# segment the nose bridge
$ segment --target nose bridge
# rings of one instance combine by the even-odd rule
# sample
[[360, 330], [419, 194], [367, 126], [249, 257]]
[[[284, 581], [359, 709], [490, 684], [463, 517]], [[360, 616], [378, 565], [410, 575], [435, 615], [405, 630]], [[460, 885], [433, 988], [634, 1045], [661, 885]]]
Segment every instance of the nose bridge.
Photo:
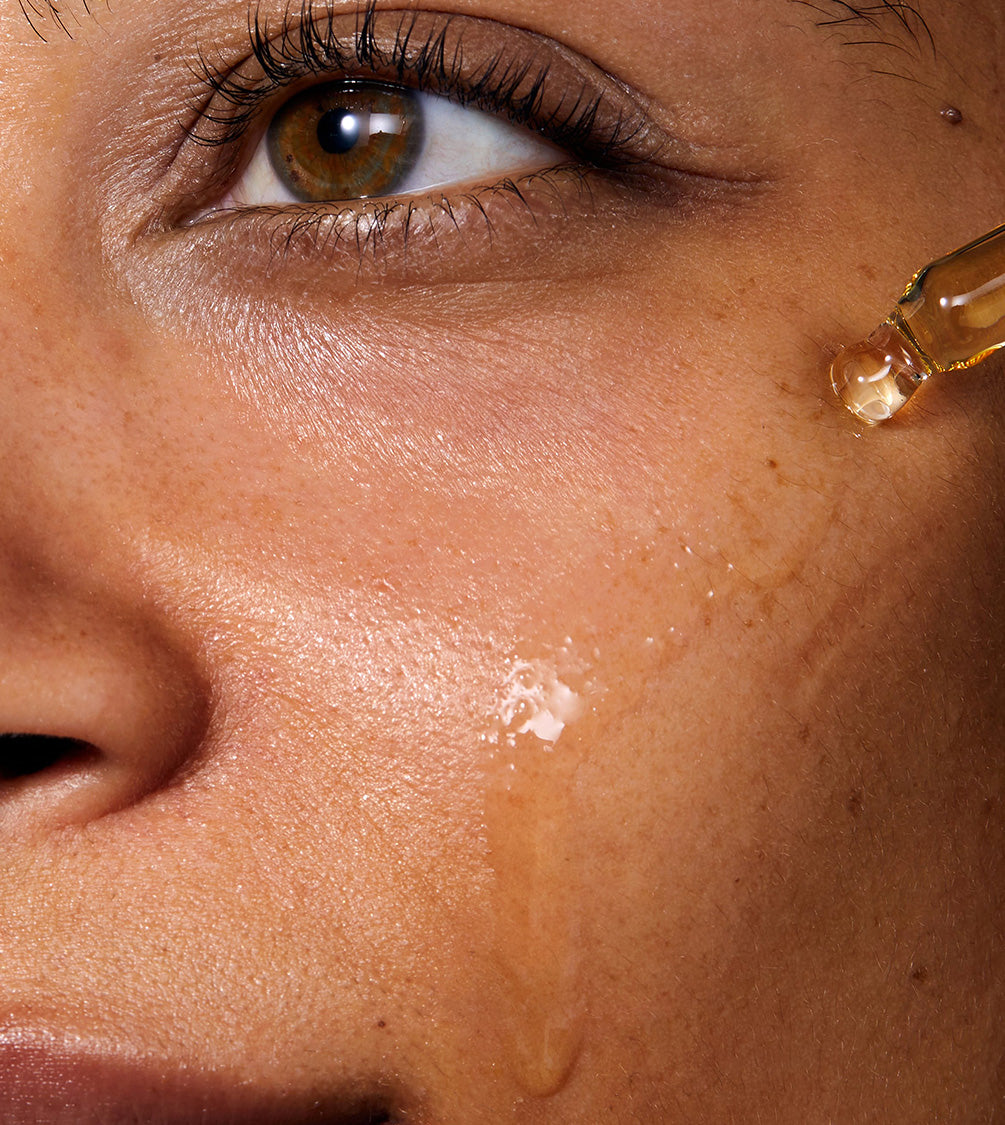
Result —
[[[78, 55], [69, 39], [33, 44], [30, 50], [14, 48], [9, 42], [30, 30], [27, 20], [8, 9], [0, 14], [0, 174], [4, 184], [3, 204], [0, 208], [0, 397], [24, 391], [38, 375], [42, 386], [53, 385], [63, 373], [81, 387], [73, 359], [74, 352], [99, 356], [116, 338], [115, 319], [104, 315], [108, 301], [107, 271], [102, 258], [100, 192], [85, 156], [87, 149], [76, 105], [84, 88]], [[28, 8], [45, 8], [37, 2]]]
[[[86, 321], [73, 315], [70, 301], [54, 287], [43, 302], [27, 283], [19, 289], [6, 275], [0, 281], [0, 497], [0, 549], [8, 553], [30, 543], [50, 560], [71, 551], [93, 553], [103, 539], [93, 526], [113, 519], [112, 510], [122, 482], [115, 482], [115, 464], [123, 442], [125, 405], [115, 390], [115, 362]], [[90, 530], [91, 544], [84, 547]]]

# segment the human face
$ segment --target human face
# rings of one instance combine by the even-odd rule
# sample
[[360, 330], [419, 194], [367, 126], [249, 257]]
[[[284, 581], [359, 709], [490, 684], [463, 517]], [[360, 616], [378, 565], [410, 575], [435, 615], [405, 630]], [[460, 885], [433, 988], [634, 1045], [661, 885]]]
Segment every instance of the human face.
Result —
[[[221, 214], [275, 109], [308, 82], [243, 107], [253, 115], [232, 148], [197, 143], [206, 66], [228, 72], [251, 52], [239, 0], [0, 2], [0, 730], [49, 738], [5, 741], [0, 902], [0, 1118], [12, 1125], [985, 1120], [1001, 1099], [1001, 397], [992, 365], [934, 383], [900, 420], [864, 432], [829, 396], [825, 365], [836, 346], [866, 334], [917, 267], [1001, 221], [1005, 109], [993, 93], [1004, 24], [994, 1], [858, 15], [829, 0], [419, 0], [412, 49], [395, 40], [401, 14], [381, 0], [373, 32], [407, 53], [444, 28], [475, 75], [493, 59], [524, 60], [550, 131], [578, 105], [581, 128], [623, 145], [512, 169], [522, 198], [475, 175], [295, 228], [287, 206]], [[357, 5], [332, 0], [332, 27], [355, 43]]]

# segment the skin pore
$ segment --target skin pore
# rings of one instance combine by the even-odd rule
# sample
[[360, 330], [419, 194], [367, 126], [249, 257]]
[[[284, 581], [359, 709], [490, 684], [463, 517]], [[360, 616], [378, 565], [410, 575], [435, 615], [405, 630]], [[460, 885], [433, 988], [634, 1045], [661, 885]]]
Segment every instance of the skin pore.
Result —
[[[234, 0], [115, 0], [107, 6], [0, 1], [0, 162], [7, 191], [1, 221], [0, 731], [77, 740], [88, 752], [0, 785], [0, 1119], [19, 1125], [215, 1122], [440, 1125], [521, 1123], [991, 1121], [1002, 1104], [1002, 562], [1000, 361], [932, 383], [893, 424], [864, 431], [830, 397], [827, 359], [882, 319], [915, 269], [1003, 221], [1002, 15], [995, 0], [857, 9], [774, 0], [380, 0], [373, 35], [391, 45], [406, 6], [421, 37], [446, 13], [474, 72], [501, 51], [545, 69], [544, 114], [593, 89], [600, 121], [636, 123], [620, 166], [570, 167], [493, 191], [442, 188], [403, 207], [357, 203], [296, 232], [275, 208], [233, 215], [215, 210], [287, 93], [271, 93], [235, 150], [194, 140], [191, 126], [212, 95], [203, 78], [249, 60], [248, 7]], [[359, 4], [314, 7], [352, 39]], [[274, 31], [288, 9], [262, 0]]]

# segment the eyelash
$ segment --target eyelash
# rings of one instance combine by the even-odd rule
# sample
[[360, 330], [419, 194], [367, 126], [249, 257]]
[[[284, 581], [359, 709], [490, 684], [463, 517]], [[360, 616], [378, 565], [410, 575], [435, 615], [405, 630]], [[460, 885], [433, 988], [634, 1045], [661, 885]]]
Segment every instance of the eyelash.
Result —
[[[379, 13], [375, 0], [369, 0], [359, 15], [357, 31], [348, 43], [337, 36], [330, 15], [319, 17], [314, 10], [314, 0], [306, 0], [297, 16], [288, 8], [275, 35], [257, 9], [249, 21], [251, 56], [262, 70], [262, 80], [243, 79], [237, 71], [222, 72], [201, 59], [201, 78], [215, 97], [232, 109], [225, 117], [202, 112], [200, 121], [222, 127], [223, 132], [215, 136], [195, 132], [194, 138], [209, 145], [225, 145], [239, 141], [256, 118], [262, 103], [301, 78], [362, 71], [393, 73], [400, 84], [407, 82], [419, 91], [446, 94], [461, 105], [504, 114], [515, 124], [532, 128], [574, 153], [598, 162], [618, 162], [642, 128], [641, 123], [618, 122], [607, 135], [597, 136], [596, 122], [603, 95], [587, 98], [585, 88], [567, 110], [560, 104], [548, 116], [541, 113], [541, 99], [551, 66], [544, 64], [531, 76], [530, 65], [515, 66], [502, 52], [486, 61], [478, 75], [465, 77], [461, 60], [462, 39], [458, 40], [448, 58], [445, 39], [455, 20], [446, 16], [438, 29], [431, 29], [416, 58], [410, 55], [419, 18], [433, 13], [416, 10], [401, 14], [390, 54], [383, 51], [376, 41], [375, 22]], [[517, 95], [530, 78], [529, 89]]]
[[[340, 38], [330, 9], [316, 10], [316, 0], [304, 0], [299, 9], [287, 9], [274, 27], [255, 9], [249, 16], [250, 54], [236, 67], [218, 68], [202, 56], [198, 70], [204, 93], [194, 111], [194, 124], [186, 131], [193, 142], [225, 152], [214, 180], [225, 183], [241, 167], [248, 133], [255, 131], [282, 94], [313, 78], [374, 76], [448, 98], [458, 104], [497, 114], [518, 126], [528, 128], [569, 153], [569, 162], [554, 170], [584, 182], [590, 171], [625, 172], [653, 157], [646, 145], [646, 120], [640, 109], [637, 114], [605, 113], [603, 92], [590, 92], [586, 79], [573, 97], [567, 90], [547, 109], [550, 62], [518, 61], [511, 49], [490, 54], [473, 69], [464, 63], [465, 19], [414, 9], [407, 12], [380, 11], [373, 0], [357, 13], [355, 33]], [[238, 209], [267, 211], [279, 226], [279, 240], [288, 250], [293, 238], [354, 214], [366, 225], [366, 245], [381, 237], [386, 217], [401, 205], [393, 199], [344, 204]], [[508, 180], [480, 190], [523, 198], [519, 187]], [[378, 42], [378, 24], [395, 18], [389, 48]], [[453, 222], [448, 199], [443, 198], [444, 210]], [[476, 200], [477, 192], [467, 191], [466, 198]]]

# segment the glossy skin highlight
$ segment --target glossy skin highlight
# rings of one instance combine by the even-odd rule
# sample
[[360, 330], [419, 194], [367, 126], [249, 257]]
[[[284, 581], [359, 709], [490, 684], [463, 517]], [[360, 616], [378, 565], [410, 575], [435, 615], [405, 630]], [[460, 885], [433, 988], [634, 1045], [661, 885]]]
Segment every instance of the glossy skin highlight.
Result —
[[[687, 173], [652, 190], [599, 177], [529, 187], [533, 212], [493, 199], [491, 231], [458, 210], [463, 244], [418, 223], [405, 255], [390, 237], [379, 260], [299, 247], [280, 257], [256, 218], [170, 226], [195, 163], [166, 166], [200, 42], [241, 55], [246, 9], [169, 0], [120, 0], [114, 10], [38, 39], [16, 4], [1, 6], [0, 160], [9, 199], [0, 220], [0, 472], [0, 729], [81, 739], [102, 752], [94, 778], [39, 784], [0, 808], [0, 1059], [13, 1125], [63, 1125], [33, 1081], [91, 1100], [150, 1079], [183, 1119], [199, 1101], [241, 1125], [276, 1119], [348, 1122], [370, 1104], [394, 1123], [892, 1122], [987, 1120], [1002, 1100], [1002, 684], [1001, 417], [983, 374], [964, 371], [924, 391], [930, 407], [906, 425], [863, 433], [831, 399], [827, 350], [868, 330], [912, 268], [1001, 220], [1005, 111], [989, 92], [1005, 24], [991, 2], [931, 20], [939, 58], [910, 58], [928, 83], [893, 82], [794, 5], [608, 0], [456, 0], [424, 6], [547, 35], [636, 90]], [[525, 663], [583, 700], [564, 725], [519, 729], [505, 706], [513, 669]], [[564, 1014], [549, 1041], [542, 995]], [[947, 101], [966, 110], [958, 127], [939, 117]], [[989, 81], [959, 87], [962, 65]]]

